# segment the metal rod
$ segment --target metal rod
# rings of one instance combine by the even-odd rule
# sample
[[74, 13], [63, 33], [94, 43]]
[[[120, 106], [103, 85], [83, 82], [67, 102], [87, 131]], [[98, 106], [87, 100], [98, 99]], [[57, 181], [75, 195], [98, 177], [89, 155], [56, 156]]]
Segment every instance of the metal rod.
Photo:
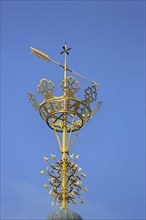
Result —
[[64, 65], [63, 65], [56, 61], [50, 58], [50, 62], [51, 61], [56, 64], [64, 68]]
[[62, 150], [62, 149], [59, 137], [58, 132], [56, 130], [55, 126], [53, 126], [56, 137], [60, 150], [61, 152]]
[[77, 130], [75, 135], [70, 146], [69, 151], [70, 152], [75, 141], [77, 137], [79, 130]]
[[72, 132], [72, 129], [74, 124], [74, 120], [75, 116], [73, 116], [72, 123], [72, 124], [69, 135], [68, 140], [67, 146], [69, 146], [71, 136]]
[[[64, 124], [63, 129], [62, 146], [62, 158], [63, 162], [62, 169], [62, 207], [63, 209], [67, 209], [68, 207], [68, 199], [67, 196], [68, 198], [67, 182], [68, 178], [66, 159], [67, 161], [68, 156], [67, 151], [68, 153], [67, 142], [67, 115], [68, 114], [64, 113]], [[67, 69], [66, 58], [66, 52], [63, 54], [65, 54], [64, 67], [64, 78], [65, 88], [66, 86]], [[64, 105], [65, 103], [64, 107], [66, 111], [67, 108], [67, 102], [65, 98], [65, 102]], [[64, 96], [66, 96], [66, 88], [64, 91]], [[66, 48], [66, 43], [65, 46]]]
[[86, 80], [91, 83], [92, 83], [96, 86], [99, 86], [99, 84], [98, 84], [94, 81], [89, 79], [74, 71], [68, 68], [67, 69], [67, 70], [80, 77], [84, 79], [85, 80]]
[[[45, 60], [46, 61], [51, 61], [56, 64], [64, 68], [65, 70], [65, 65], [63, 65], [56, 61], [52, 59], [46, 54], [36, 49], [31, 47], [32, 54], [33, 54], [39, 57], [40, 58]], [[95, 86], [99, 86], [99, 84], [98, 84], [94, 81], [89, 79], [74, 71], [70, 69], [66, 66], [66, 71], [64, 71], [64, 74], [67, 70], [78, 76], [89, 82], [94, 84]], [[65, 56], [65, 63], [66, 61], [66, 52], [64, 52]], [[67, 49], [67, 45], [65, 43], [65, 49]]]

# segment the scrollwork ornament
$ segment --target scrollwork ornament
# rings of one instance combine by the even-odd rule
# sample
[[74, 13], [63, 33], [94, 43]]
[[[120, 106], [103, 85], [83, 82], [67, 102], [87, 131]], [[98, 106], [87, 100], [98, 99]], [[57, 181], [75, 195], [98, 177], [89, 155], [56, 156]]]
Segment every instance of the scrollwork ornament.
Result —
[[52, 98], [52, 94], [53, 94], [55, 86], [54, 85], [52, 82], [53, 81], [48, 81], [48, 80], [44, 78], [42, 79], [41, 80], [38, 86], [38, 93], [43, 94], [41, 95], [45, 96], [46, 99]]
[[50, 178], [48, 178], [48, 183], [45, 183], [44, 186], [45, 189], [49, 190], [49, 194], [54, 198], [54, 200], [51, 205], [55, 205], [57, 206], [61, 205], [61, 203], [63, 199], [62, 186], [61, 188], [62, 178], [62, 171], [65, 163], [66, 167], [66, 170], [68, 174], [67, 179], [68, 177], [67, 183], [68, 181], [68, 188], [66, 192], [66, 199], [68, 203], [77, 204], [76, 200], [79, 199], [81, 204], [85, 204], [85, 201], [81, 199], [81, 197], [84, 192], [88, 192], [88, 188], [82, 186], [82, 177], [86, 178], [86, 174], [82, 172], [82, 168], [78, 166], [79, 165], [75, 162], [79, 159], [79, 155], [75, 156], [73, 155], [75, 154], [70, 155], [70, 159], [66, 159], [58, 160], [56, 159], [56, 155], [52, 154], [51, 153], [51, 158], [55, 160], [52, 164], [51, 161], [48, 157], [44, 157], [44, 161], [50, 164], [49, 168], [48, 165], [46, 169], [46, 170], [39, 171], [41, 175], [46, 175]]

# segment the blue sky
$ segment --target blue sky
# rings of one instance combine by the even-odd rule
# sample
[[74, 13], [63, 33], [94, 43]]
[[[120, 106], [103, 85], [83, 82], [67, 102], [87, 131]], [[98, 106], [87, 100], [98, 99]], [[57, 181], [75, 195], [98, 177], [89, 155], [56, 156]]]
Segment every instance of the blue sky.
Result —
[[[57, 208], [49, 206], [52, 200], [42, 186], [46, 181], [45, 177], [40, 176], [39, 171], [45, 168], [42, 156], [48, 156], [53, 153], [60, 157], [54, 133], [46, 125], [29, 103], [26, 93], [30, 91], [37, 95], [37, 86], [41, 78], [45, 77], [53, 81], [56, 87], [56, 94], [61, 95], [59, 85], [63, 78], [63, 71], [51, 63], [47, 63], [32, 55], [30, 51], [31, 45], [43, 51], [59, 62], [63, 63], [63, 58], [60, 54], [61, 48], [66, 40], [72, 50], [68, 59], [68, 66], [79, 73], [99, 83], [98, 94], [98, 101], [103, 100], [103, 105], [97, 113], [81, 130], [74, 146], [72, 152], [80, 155], [79, 164], [88, 175], [83, 184], [88, 186], [89, 192], [85, 195], [86, 205], [70, 206], [71, 209], [77, 212], [85, 219], [144, 219], [145, 195], [145, 147], [144, 143], [145, 137], [144, 123], [145, 113], [145, 99], [144, 95], [145, 85], [145, 1], [115, 1], [1, 1], [1, 219], [5, 220], [18, 219], [45, 219], [48, 214]], [[80, 83], [83, 94], [85, 88], [89, 86], [87, 82], [76, 77]]]

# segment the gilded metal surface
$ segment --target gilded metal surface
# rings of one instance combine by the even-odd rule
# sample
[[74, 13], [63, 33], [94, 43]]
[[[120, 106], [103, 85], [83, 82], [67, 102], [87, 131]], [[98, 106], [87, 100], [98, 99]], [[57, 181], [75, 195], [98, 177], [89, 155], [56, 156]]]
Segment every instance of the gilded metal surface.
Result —
[[36, 49], [31, 47], [31, 50], [32, 54], [33, 54], [45, 60], [46, 61], [51, 61], [50, 57], [46, 54]]
[[33, 93], [29, 92], [28, 95], [29, 100], [32, 106], [38, 111], [39, 107], [39, 105], [37, 101], [36, 97]]
[[38, 86], [38, 93], [43, 94], [41, 95], [45, 96], [46, 99], [48, 99], [52, 98], [52, 95], [54, 91], [54, 87], [55, 87], [53, 83], [52, 82], [47, 80], [48, 79], [43, 78], [43, 80], [42, 78]]
[[[51, 157], [55, 160], [53, 164], [50, 159], [44, 156], [44, 160], [48, 163], [49, 163], [49, 167], [47, 166], [46, 170], [39, 172], [43, 175], [47, 175], [49, 178], [48, 177], [48, 182], [44, 184], [44, 189], [45, 187], [48, 191], [49, 189], [49, 193], [54, 199], [52, 205], [60, 206], [64, 199], [68, 202], [66, 203], [71, 203], [75, 205], [77, 205], [77, 199], [79, 199], [80, 203], [83, 204], [86, 202], [82, 199], [81, 198], [81, 194], [82, 196], [83, 192], [88, 192], [88, 188], [82, 186], [82, 177], [85, 178], [86, 174], [82, 172], [82, 168], [80, 168], [76, 162], [79, 158], [79, 155], [76, 156], [75, 157], [73, 153], [68, 160], [68, 158], [59, 160], [56, 159], [56, 155], [52, 154], [51, 153]], [[62, 171], [65, 167], [66, 176], [67, 188], [65, 189], [65, 193], [63, 193], [62, 185], [63, 179], [62, 175]], [[65, 198], [63, 197], [65, 194]]]
[[101, 100], [99, 103], [98, 101], [98, 103], [94, 109], [91, 114], [91, 117], [97, 112], [102, 104]]
[[[56, 61], [52, 59], [46, 54], [35, 48], [32, 48], [31, 46], [31, 50], [32, 54], [33, 54], [44, 60], [48, 62], [49, 61], [50, 61], [58, 65], [59, 66], [64, 68], [65, 66], [66, 65], [63, 65]], [[78, 73], [74, 71], [67, 67], [66, 68], [66, 70], [78, 76], [87, 81], [91, 83], [95, 86], [99, 86], [99, 84], [98, 84], [94, 81], [89, 79]], [[61, 54], [65, 54], [66, 57], [66, 54], [69, 55], [69, 52], [68, 51], [72, 49], [70, 48], [65, 47], [67, 46], [63, 46], [63, 52], [62, 50]]]
[[76, 80], [74, 77], [70, 76], [68, 77], [62, 81], [61, 85], [60, 85], [64, 92], [65, 90], [66, 92], [66, 96], [73, 96], [80, 88], [79, 82], [77, 81]]
[[[48, 158], [44, 156], [44, 160], [51, 165], [44, 171], [43, 169], [40, 173], [49, 177], [48, 182], [44, 186], [44, 188], [49, 189], [49, 193], [54, 199], [52, 205], [56, 204], [56, 206], [61, 205], [63, 209], [68, 209], [68, 203], [77, 204], [76, 199], [78, 198], [81, 204], [84, 204], [84, 200], [81, 199], [80, 196], [84, 191], [87, 192], [88, 188], [87, 187], [83, 188], [81, 178], [87, 177], [85, 173], [81, 173], [81, 170], [76, 163], [76, 161], [79, 157], [78, 154], [75, 158], [73, 154], [68, 159], [68, 156], [77, 136], [78, 133], [81, 127], [94, 115], [101, 105], [101, 102], [99, 102], [92, 112], [90, 108], [90, 103], [94, 102], [97, 98], [96, 86], [98, 86], [97, 82], [92, 81], [68, 68], [66, 60], [66, 55], [68, 55], [71, 48], [67, 48], [66, 43], [61, 54], [64, 54], [64, 63], [63, 65], [53, 60], [46, 54], [34, 48], [31, 48], [32, 53], [37, 56], [46, 61], [50, 61], [64, 68], [64, 78], [60, 85], [64, 92], [63, 96], [53, 96], [54, 88], [54, 84], [50, 81], [44, 78], [40, 82], [38, 86], [38, 91], [44, 98], [42, 103], [38, 104], [36, 98], [32, 93], [28, 93], [29, 99], [32, 105], [39, 113], [42, 118], [47, 124], [50, 128], [54, 130], [57, 140], [62, 156], [62, 160], [56, 160], [56, 155], [51, 154], [51, 156], [55, 161], [54, 163], [50, 163]], [[85, 90], [85, 100], [77, 99], [74, 95], [80, 88], [79, 82], [71, 76], [67, 76], [67, 70], [86, 80], [89, 82], [93, 83], [93, 86], [89, 87]], [[74, 135], [71, 139], [72, 132], [75, 131]], [[60, 137], [58, 132], [60, 132], [61, 139]], [[74, 161], [72, 162], [72, 158]]]
[[[54, 126], [56, 130], [60, 132], [63, 132], [64, 118], [64, 114], [62, 113], [66, 113], [67, 119], [67, 132], [69, 132], [71, 128], [73, 132], [80, 129], [83, 125], [86, 120], [90, 117], [91, 113], [89, 106], [88, 106], [83, 102], [74, 98], [70, 97], [66, 97], [62, 96], [63, 97], [55, 97], [42, 103], [39, 110], [41, 116], [51, 128], [54, 129]], [[74, 118], [74, 122], [72, 122], [73, 116], [75, 116]], [[73, 129], [72, 127], [73, 125]]]
[[90, 86], [92, 87], [87, 87], [89, 88], [85, 89], [85, 101], [88, 105], [96, 100], [97, 98], [96, 86]]

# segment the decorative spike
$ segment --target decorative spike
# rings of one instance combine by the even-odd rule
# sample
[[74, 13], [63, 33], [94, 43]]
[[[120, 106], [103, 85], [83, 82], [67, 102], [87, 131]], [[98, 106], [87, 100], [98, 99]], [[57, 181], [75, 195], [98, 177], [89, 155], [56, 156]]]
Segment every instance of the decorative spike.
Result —
[[87, 187], [85, 187], [84, 190], [86, 192], [88, 192], [89, 191]]
[[81, 199], [80, 202], [81, 204], [85, 204], [85, 201]]
[[74, 154], [70, 155], [70, 158], [73, 159], [74, 158]]
[[86, 177], [86, 174], [82, 173], [81, 175], [84, 177]]
[[56, 159], [56, 155], [52, 154], [51, 153], [51, 158], [54, 159]]
[[44, 184], [44, 188], [48, 189], [49, 188], [48, 184]]
[[45, 171], [43, 170], [39, 172], [41, 173], [39, 174], [44, 175], [45, 173]]
[[54, 200], [51, 204], [51, 206], [54, 206], [55, 202], [54, 204]]
[[83, 169], [79, 167], [78, 172], [79, 172]]
[[44, 161], [48, 162], [49, 160], [49, 158], [45, 157], [44, 156]]
[[79, 158], [79, 153], [75, 158], [78, 160]]

